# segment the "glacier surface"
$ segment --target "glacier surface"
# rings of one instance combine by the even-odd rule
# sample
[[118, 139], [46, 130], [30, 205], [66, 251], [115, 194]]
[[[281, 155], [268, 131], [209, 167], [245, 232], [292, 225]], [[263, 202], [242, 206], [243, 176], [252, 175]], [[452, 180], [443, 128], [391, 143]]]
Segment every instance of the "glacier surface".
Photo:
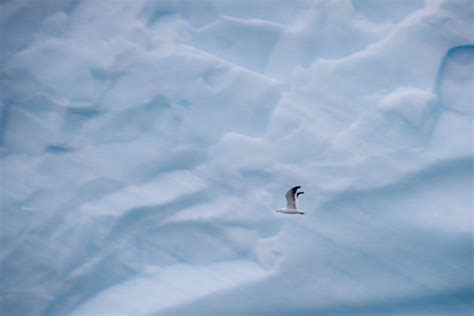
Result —
[[[0, 313], [5, 316], [44, 315], [382, 315], [472, 315], [474, 311], [473, 213], [474, 3], [469, 0], [318, 1], [308, 0], [171, 0], [103, 1], [81, 0], [0, 1], [1, 58], [0, 141], [1, 176], [0, 251]], [[300, 201], [306, 216], [284, 216], [274, 211], [285, 204], [284, 195], [292, 185], [302, 185], [305, 192]]]

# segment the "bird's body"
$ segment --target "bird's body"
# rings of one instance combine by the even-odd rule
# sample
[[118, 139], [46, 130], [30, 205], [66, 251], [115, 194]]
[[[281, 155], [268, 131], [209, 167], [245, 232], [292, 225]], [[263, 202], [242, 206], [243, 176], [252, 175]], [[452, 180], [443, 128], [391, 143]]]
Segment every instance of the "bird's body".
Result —
[[305, 213], [298, 209], [298, 199], [299, 195], [304, 194], [304, 192], [298, 192], [298, 190], [302, 187], [300, 186], [296, 186], [292, 188], [286, 193], [287, 206], [284, 208], [279, 209], [275, 212], [279, 212], [281, 213], [294, 215], [295, 214], [303, 215]]

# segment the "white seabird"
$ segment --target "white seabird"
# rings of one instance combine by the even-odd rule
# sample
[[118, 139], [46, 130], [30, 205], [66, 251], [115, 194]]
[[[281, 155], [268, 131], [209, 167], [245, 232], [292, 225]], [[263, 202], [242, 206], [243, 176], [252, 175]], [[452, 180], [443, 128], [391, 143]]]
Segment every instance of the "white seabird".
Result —
[[302, 187], [300, 186], [296, 186], [292, 188], [286, 193], [286, 196], [287, 204], [286, 208], [282, 208], [277, 210], [276, 212], [279, 212], [287, 214], [298, 214], [302, 215], [305, 213], [298, 209], [298, 199], [299, 195], [304, 194], [304, 192], [298, 192], [298, 190]]

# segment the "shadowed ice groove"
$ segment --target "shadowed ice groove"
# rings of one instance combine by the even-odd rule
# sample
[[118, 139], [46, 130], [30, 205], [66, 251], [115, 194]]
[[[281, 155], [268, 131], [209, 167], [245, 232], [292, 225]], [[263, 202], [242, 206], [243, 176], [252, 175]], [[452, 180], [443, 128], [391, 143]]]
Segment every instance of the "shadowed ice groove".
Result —
[[75, 150], [66, 145], [57, 144], [55, 145], [50, 145], [46, 148], [46, 152], [48, 152], [52, 154], [64, 154]]
[[435, 91], [439, 97], [439, 106], [443, 109], [451, 110], [464, 115], [473, 115], [474, 97], [473, 91], [474, 83], [474, 76], [473, 72], [474, 66], [474, 45], [464, 45], [451, 48], [442, 59], [435, 85]]
[[140, 17], [144, 19], [147, 27], [152, 27], [154, 24], [159, 22], [168, 18], [172, 18], [176, 13], [176, 6], [173, 2], [169, 1], [146, 1], [140, 13]]
[[145, 225], [158, 225], [162, 219], [179, 210], [191, 205], [195, 205], [208, 200], [204, 191], [199, 191], [190, 194], [184, 195], [165, 203], [157, 205], [137, 207], [127, 211], [116, 222], [112, 230], [111, 237], [114, 238], [128, 234], [132, 230], [140, 230]]

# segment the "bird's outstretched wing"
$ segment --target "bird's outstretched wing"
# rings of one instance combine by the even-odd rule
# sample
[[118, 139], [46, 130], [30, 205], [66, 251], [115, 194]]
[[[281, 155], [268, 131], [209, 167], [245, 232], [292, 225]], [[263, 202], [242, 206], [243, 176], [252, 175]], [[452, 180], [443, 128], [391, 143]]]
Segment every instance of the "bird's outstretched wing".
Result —
[[292, 188], [286, 193], [287, 207], [289, 209], [297, 209], [296, 201], [297, 195], [296, 195], [298, 190], [302, 187], [300, 186], [296, 186]]

